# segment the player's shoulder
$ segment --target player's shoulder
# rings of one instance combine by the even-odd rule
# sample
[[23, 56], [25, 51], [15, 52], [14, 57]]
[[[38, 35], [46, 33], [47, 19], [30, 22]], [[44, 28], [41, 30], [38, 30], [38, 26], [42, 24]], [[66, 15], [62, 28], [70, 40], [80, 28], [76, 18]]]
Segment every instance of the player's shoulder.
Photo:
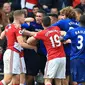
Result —
[[70, 21], [67, 17], [66, 19], [62, 19], [57, 22], [58, 27], [59, 26], [62, 26], [66, 24]]
[[8, 24], [8, 26], [7, 24], [5, 28], [10, 28], [8, 27], [12, 26], [12, 24]]
[[51, 30], [52, 29], [60, 31], [60, 28], [57, 26], [51, 26]]
[[73, 34], [77, 31], [81, 30], [80, 29], [80, 27], [76, 27], [78, 28], [69, 29], [68, 32], [68, 33]]
[[61, 21], [61, 23], [70, 21], [70, 19], [68, 18], [64, 19], [59, 20], [60, 23]]
[[12, 28], [12, 24], [8, 24], [5, 28], [5, 30], [8, 30]]

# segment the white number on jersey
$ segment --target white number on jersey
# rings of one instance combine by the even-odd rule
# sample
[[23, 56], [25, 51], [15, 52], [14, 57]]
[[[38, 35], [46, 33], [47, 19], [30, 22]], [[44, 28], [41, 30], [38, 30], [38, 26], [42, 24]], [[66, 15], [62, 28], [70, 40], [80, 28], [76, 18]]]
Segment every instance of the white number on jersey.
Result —
[[79, 39], [78, 42], [79, 46], [77, 46], [77, 49], [82, 49], [83, 45], [83, 36], [79, 35], [78, 38]]
[[61, 41], [60, 43], [59, 37], [56, 33], [55, 35], [50, 37], [50, 42], [51, 40], [52, 46], [53, 48], [61, 46]]

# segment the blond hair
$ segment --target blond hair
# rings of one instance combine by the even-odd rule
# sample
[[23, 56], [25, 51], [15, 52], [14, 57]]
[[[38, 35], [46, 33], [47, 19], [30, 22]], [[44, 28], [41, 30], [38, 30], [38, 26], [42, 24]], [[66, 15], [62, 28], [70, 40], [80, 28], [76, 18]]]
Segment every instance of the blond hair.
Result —
[[14, 17], [19, 16], [23, 14], [24, 14], [26, 13], [22, 10], [18, 10], [14, 11]]

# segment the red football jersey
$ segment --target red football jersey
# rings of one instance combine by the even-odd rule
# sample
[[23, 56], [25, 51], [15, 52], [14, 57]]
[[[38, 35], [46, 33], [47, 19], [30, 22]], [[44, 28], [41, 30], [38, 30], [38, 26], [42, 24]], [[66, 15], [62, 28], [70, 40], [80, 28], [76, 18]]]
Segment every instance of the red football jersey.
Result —
[[45, 30], [38, 32], [34, 37], [34, 38], [39, 39], [43, 41], [45, 46], [47, 50], [47, 56], [48, 60], [53, 60], [51, 59], [58, 58], [65, 57], [65, 52], [64, 51], [63, 44], [60, 42], [59, 37], [61, 36], [60, 33], [60, 28], [56, 26], [55, 27], [53, 26], [51, 27], [50, 27]]
[[[17, 42], [18, 45], [17, 38], [18, 36], [22, 36], [21, 29], [22, 28], [16, 28], [14, 24], [10, 24], [5, 27], [5, 32], [7, 40], [7, 48], [17, 52], [19, 52], [19, 50], [18, 50], [14, 47]], [[17, 44], [16, 46], [18, 46]]]

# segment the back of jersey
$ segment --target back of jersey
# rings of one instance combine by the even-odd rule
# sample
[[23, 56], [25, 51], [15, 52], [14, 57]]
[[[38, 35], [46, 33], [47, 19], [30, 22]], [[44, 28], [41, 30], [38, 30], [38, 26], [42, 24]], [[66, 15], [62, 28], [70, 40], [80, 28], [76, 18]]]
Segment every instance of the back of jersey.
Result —
[[6, 33], [7, 42], [7, 46], [8, 48], [13, 47], [14, 43], [16, 39], [14, 38], [16, 37], [14, 33], [14, 26], [12, 24], [8, 24], [5, 29]]
[[15, 28], [17, 27], [13, 24], [8, 24], [10, 25], [7, 25], [5, 29], [6, 33], [7, 43], [7, 48], [12, 50], [16, 50], [14, 48], [15, 42], [17, 42], [17, 36], [21, 36], [22, 35], [21, 30], [21, 28]]
[[65, 57], [65, 55], [64, 51], [63, 46], [59, 39], [61, 35], [60, 34], [60, 28], [54, 26], [49, 28], [45, 31], [44, 36], [44, 43], [47, 50], [48, 56], [48, 60], [50, 60], [54, 58], [58, 58]]
[[77, 58], [77, 57], [81, 58], [85, 58], [85, 28], [81, 27], [77, 27], [79, 28], [76, 28], [71, 31], [69, 31], [71, 35], [69, 35], [72, 41], [72, 45], [71, 54], [71, 59]]

